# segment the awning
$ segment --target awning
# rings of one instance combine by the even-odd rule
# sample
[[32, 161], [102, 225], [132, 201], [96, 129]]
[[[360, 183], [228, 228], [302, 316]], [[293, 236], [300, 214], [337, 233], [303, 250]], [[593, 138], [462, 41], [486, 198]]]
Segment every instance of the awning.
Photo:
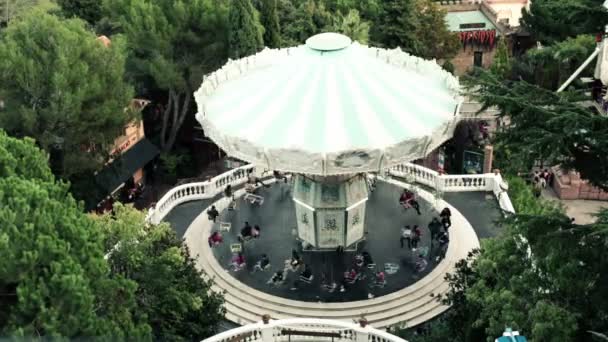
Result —
[[131, 148], [121, 155], [108, 165], [96, 175], [96, 183], [109, 194], [130, 178], [139, 169], [145, 166], [145, 165], [159, 154], [159, 149], [147, 139], [145, 138], [138, 142]]

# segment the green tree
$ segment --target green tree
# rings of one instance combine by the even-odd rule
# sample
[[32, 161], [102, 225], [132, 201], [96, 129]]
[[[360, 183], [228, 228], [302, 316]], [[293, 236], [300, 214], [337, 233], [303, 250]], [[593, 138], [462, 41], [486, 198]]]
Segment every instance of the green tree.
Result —
[[414, 53], [419, 50], [415, 34], [416, 28], [414, 17], [415, 13], [415, 5], [414, 0], [386, 0], [381, 2], [378, 21], [374, 23], [374, 28], [372, 38], [373, 44], [387, 48], [394, 48], [399, 47], [407, 52]]
[[261, 0], [261, 4], [260, 15], [261, 23], [265, 30], [263, 38], [265, 46], [272, 48], [279, 48], [281, 45], [281, 37], [280, 30], [279, 19], [277, 11], [277, 0]]
[[86, 30], [81, 20], [62, 20], [41, 11], [34, 11], [7, 29], [0, 40], [0, 93], [4, 99], [6, 108], [0, 117], [0, 124], [11, 136], [32, 136], [42, 148], [51, 154], [51, 162], [56, 173], [66, 178], [76, 174], [94, 170], [103, 165], [110, 147], [116, 137], [122, 134], [125, 124], [134, 117], [125, 109], [132, 97], [132, 89], [124, 80], [125, 52], [122, 40], [115, 40], [108, 48], [96, 40], [94, 34]]
[[211, 72], [225, 62], [226, 57], [227, 7], [213, 0], [191, 0], [169, 1], [141, 0], [104, 0], [103, 7], [109, 20], [127, 36], [129, 51], [129, 70], [141, 87], [150, 90], [156, 89], [166, 92], [167, 101], [162, 112], [162, 124], [160, 142], [161, 147], [166, 153], [173, 148], [179, 131], [187, 116], [191, 115], [193, 92], [200, 86], [204, 74]]
[[22, 17], [30, 11], [34, 9], [49, 10], [54, 9], [56, 6], [53, 1], [49, 0], [0, 0], [0, 27], [8, 24], [12, 19]]
[[522, 81], [503, 80], [487, 71], [479, 71], [479, 75], [469, 86], [476, 91], [471, 95], [481, 101], [484, 107], [497, 106], [501, 111], [500, 118], [508, 118], [510, 124], [496, 134], [495, 145], [509, 158], [509, 162], [503, 166], [508, 173], [527, 172], [536, 160], [540, 159], [552, 165], [560, 164], [565, 168], [578, 170], [583, 178], [604, 189], [608, 189], [608, 157], [608, 138], [608, 118], [597, 114], [579, 103], [585, 97], [577, 92], [568, 92], [556, 93]]
[[102, 17], [102, 9], [100, 0], [56, 0], [61, 9], [61, 13], [68, 18], [75, 17], [81, 18], [90, 24], [95, 25]]
[[414, 0], [415, 9], [412, 19], [415, 26], [414, 34], [416, 42], [416, 50], [412, 52], [421, 57], [429, 59], [450, 59], [456, 55], [461, 47], [461, 43], [457, 34], [448, 29], [445, 19], [447, 11], [440, 6], [435, 1], [429, 0]]
[[362, 44], [367, 44], [369, 39], [370, 24], [360, 18], [359, 13], [356, 9], [351, 9], [346, 16], [340, 13], [335, 17], [333, 26], [332, 31], [341, 33]]
[[214, 335], [218, 324], [224, 317], [223, 299], [221, 295], [210, 291], [211, 283], [203, 279], [187, 249], [168, 224], [153, 225], [145, 224], [143, 213], [127, 206], [116, 205], [114, 216], [107, 215], [97, 218], [106, 236], [106, 248], [111, 250], [108, 260], [113, 273], [118, 276], [123, 276], [137, 283], [136, 300], [139, 312], [146, 315], [151, 326], [155, 340], [200, 340]]
[[510, 75], [512, 67], [506, 40], [503, 38], [499, 40], [498, 45], [494, 59], [490, 69], [494, 74], [502, 78], [508, 78]]
[[233, 0], [230, 5], [229, 16], [228, 42], [229, 46], [229, 54], [231, 58], [235, 59], [252, 55], [260, 51], [264, 46], [264, 29], [260, 23], [259, 14], [252, 4], [250, 0]]
[[608, 11], [602, 6], [605, 0], [536, 0], [531, 2], [529, 11], [523, 10], [521, 22], [524, 27], [538, 40], [544, 44], [548, 44], [561, 41], [569, 37], [573, 38], [578, 35], [585, 34], [596, 34], [604, 31], [604, 27], [608, 21]]
[[79, 206], [69, 193], [67, 184], [56, 182], [47, 165], [47, 156], [36, 147], [32, 139], [17, 140], [0, 131], [0, 248], [0, 335], [5, 337], [52, 338], [102, 337], [108, 340], [147, 340], [150, 336], [150, 327], [134, 313], [134, 297], [135, 283], [119, 276], [110, 276], [110, 271], [105, 261], [101, 232]]

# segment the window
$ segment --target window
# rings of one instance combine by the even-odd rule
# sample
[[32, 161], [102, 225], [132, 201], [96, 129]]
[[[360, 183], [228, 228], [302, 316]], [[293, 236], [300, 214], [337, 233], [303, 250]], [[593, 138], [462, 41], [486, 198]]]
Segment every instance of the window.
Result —
[[475, 67], [482, 67], [483, 61], [483, 52], [481, 51], [475, 51], [474, 54], [474, 59], [473, 63]]
[[486, 27], [486, 23], [468, 23], [464, 24], [460, 24], [459, 27], [461, 29], [477, 29], [484, 28]]

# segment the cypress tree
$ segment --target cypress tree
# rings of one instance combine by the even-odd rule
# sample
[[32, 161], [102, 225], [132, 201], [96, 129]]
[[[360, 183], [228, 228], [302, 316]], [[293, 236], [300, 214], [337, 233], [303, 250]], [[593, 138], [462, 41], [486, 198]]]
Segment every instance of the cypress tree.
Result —
[[277, 12], [277, 0], [261, 0], [261, 8], [260, 12], [261, 16], [261, 22], [265, 30], [263, 38], [265, 46], [272, 48], [276, 48], [280, 47], [281, 43], [280, 29], [279, 20]]
[[259, 15], [253, 6], [250, 0], [232, 0], [229, 12], [229, 30], [228, 34], [229, 52], [230, 57], [235, 59], [254, 54], [262, 49], [264, 44], [263, 37], [263, 33], [264, 29], [259, 20]]

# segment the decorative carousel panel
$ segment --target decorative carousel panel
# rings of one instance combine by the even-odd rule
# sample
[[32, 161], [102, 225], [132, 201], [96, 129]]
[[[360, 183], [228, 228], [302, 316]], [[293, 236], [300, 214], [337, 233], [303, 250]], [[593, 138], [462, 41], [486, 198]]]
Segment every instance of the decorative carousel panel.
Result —
[[289, 149], [269, 149], [266, 154], [268, 158], [269, 168], [275, 170], [314, 174], [323, 174], [323, 158], [321, 154], [315, 153], [308, 153], [301, 150]]
[[360, 240], [364, 237], [364, 227], [365, 215], [366, 203], [365, 201], [347, 211], [347, 229], [346, 246], [349, 246], [356, 242]]
[[317, 229], [317, 247], [322, 248], [335, 248], [339, 246], [344, 246], [344, 233], [345, 215], [344, 210], [338, 210], [322, 209], [316, 211]]
[[314, 204], [315, 196], [315, 192], [318, 191], [316, 183], [309, 179], [301, 175], [295, 175], [294, 187], [293, 198], [312, 207], [315, 203]]
[[452, 136], [456, 126], [461, 119], [461, 118], [458, 114], [454, 119], [449, 122], [444, 123], [443, 125], [436, 130], [434, 134], [430, 137], [431, 141], [428, 148], [429, 152], [434, 150], [440, 146]]
[[329, 182], [319, 182], [315, 183], [314, 200], [314, 207], [319, 208], [339, 208], [343, 210], [345, 209], [347, 204], [346, 201], [345, 186], [346, 186], [344, 182], [337, 183]]
[[357, 150], [352, 150], [336, 153], [328, 153], [326, 156], [326, 174], [339, 174], [374, 171], [379, 169], [379, 164], [382, 153], [381, 149], [359, 149]]
[[261, 148], [255, 145], [251, 144], [248, 140], [240, 138], [230, 137], [226, 136], [227, 144], [230, 148], [230, 154], [237, 158], [250, 162], [257, 165], [263, 165], [264, 167], [268, 167], [265, 151]]
[[409, 161], [421, 158], [430, 151], [426, 151], [429, 141], [427, 137], [410, 139], [389, 147], [385, 149], [385, 152], [382, 165], [383, 169], [402, 162]]
[[313, 210], [296, 202], [295, 205], [297, 220], [298, 237], [302, 240], [312, 245], [316, 245], [314, 220], [315, 218]]
[[352, 178], [346, 182], [345, 191], [346, 197], [347, 207], [349, 207], [364, 199], [368, 198], [368, 190], [366, 181], [364, 175], [359, 175]]

